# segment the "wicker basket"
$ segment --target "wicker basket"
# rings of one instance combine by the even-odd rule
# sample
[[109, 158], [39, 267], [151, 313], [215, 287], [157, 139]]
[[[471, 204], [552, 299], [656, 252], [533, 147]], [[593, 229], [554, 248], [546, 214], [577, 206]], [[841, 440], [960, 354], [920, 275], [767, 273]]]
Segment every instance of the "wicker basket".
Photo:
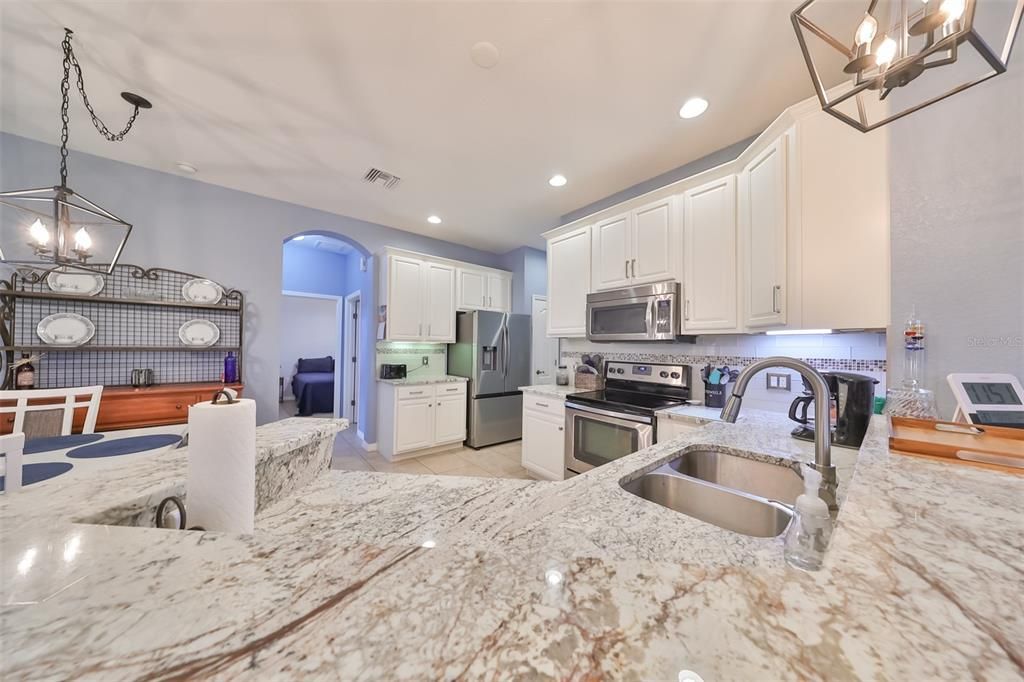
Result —
[[604, 389], [604, 377], [598, 374], [584, 373], [577, 372], [574, 376], [575, 380], [574, 387], [580, 391], [595, 391]]

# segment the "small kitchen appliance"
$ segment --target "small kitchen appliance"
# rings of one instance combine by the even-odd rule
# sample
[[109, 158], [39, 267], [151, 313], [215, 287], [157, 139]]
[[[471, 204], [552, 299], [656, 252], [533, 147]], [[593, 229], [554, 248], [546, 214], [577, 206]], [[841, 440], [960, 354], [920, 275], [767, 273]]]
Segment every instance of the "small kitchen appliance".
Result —
[[[873, 412], [874, 396], [874, 386], [878, 381], [868, 376], [837, 371], [821, 373], [829, 386], [830, 398], [830, 407], [833, 417], [832, 445], [859, 449], [867, 430]], [[813, 402], [813, 395], [806, 394], [795, 399], [790, 407], [789, 417], [802, 425], [792, 431], [794, 437], [803, 440], [814, 441], [815, 430], [813, 418], [808, 415], [808, 408]]]
[[683, 365], [653, 364], [609, 361], [604, 366], [605, 388], [600, 390], [567, 395], [565, 406], [565, 440], [566, 476], [573, 476], [633, 453], [654, 444], [656, 434], [656, 415], [658, 411], [686, 404], [691, 396], [691, 367]]
[[407, 366], [404, 364], [382, 364], [380, 367], [380, 378], [384, 380], [405, 379], [407, 376]]

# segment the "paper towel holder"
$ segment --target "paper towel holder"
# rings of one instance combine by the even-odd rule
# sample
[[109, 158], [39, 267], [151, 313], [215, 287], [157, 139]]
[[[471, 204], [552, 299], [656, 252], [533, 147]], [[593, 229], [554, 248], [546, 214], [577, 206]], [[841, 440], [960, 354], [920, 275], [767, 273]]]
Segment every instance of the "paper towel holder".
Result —
[[[215, 393], [211, 401], [212, 404], [217, 405], [230, 405], [238, 402], [237, 398], [227, 389], [221, 389]], [[222, 396], [225, 398], [226, 402], [217, 402]]]

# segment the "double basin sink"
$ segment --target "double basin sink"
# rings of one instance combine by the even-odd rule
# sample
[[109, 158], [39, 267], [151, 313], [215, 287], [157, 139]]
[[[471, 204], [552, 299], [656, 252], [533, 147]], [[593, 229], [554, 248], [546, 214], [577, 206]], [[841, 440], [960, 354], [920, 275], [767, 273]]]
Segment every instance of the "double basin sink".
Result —
[[684, 453], [656, 469], [622, 485], [625, 490], [644, 499], [734, 532], [756, 537], [774, 537], [783, 533], [791, 520], [796, 499], [803, 491], [803, 479], [794, 469], [709, 449], [695, 449]]

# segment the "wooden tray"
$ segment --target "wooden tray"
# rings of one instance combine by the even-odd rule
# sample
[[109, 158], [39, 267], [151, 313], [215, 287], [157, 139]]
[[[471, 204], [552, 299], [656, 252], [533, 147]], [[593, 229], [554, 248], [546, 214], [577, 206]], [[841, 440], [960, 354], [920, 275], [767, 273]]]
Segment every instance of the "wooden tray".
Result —
[[1024, 475], [1024, 429], [975, 425], [964, 423], [933, 421], [893, 416], [890, 420], [889, 448], [900, 454], [909, 455]]

